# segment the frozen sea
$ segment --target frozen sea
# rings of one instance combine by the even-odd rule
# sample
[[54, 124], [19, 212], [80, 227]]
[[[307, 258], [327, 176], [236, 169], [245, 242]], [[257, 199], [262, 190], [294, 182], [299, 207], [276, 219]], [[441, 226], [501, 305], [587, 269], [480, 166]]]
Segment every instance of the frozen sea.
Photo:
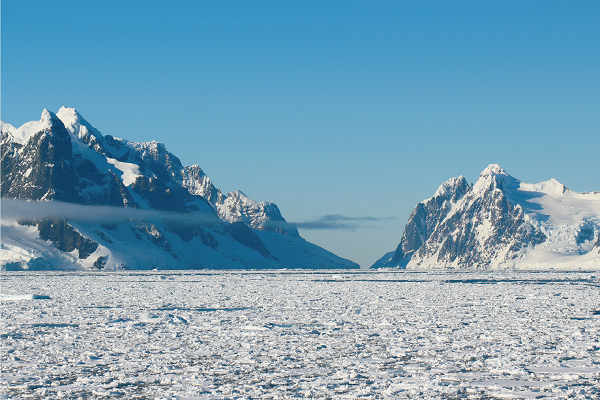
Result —
[[1, 277], [1, 399], [79, 399], [112, 398], [135, 399], [211, 399], [310, 398], [359, 399], [557, 398], [596, 399], [600, 397], [600, 272], [424, 272], [354, 271], [254, 271], [2, 272]]

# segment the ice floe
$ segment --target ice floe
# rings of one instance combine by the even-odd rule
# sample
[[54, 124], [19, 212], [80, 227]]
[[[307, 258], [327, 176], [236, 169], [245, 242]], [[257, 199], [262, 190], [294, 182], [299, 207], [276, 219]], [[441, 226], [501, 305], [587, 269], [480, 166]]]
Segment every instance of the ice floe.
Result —
[[[50, 272], [38, 273], [4, 272], [1, 277], [2, 294], [0, 305], [2, 351], [0, 394], [4, 398], [157, 398], [174, 399], [331, 398], [335, 399], [378, 398], [559, 398], [592, 399], [600, 396], [600, 275], [587, 272], [537, 272], [515, 271], [475, 272], [345, 271], [177, 271], [117, 272]], [[52, 294], [44, 301], [35, 301], [42, 293]]]

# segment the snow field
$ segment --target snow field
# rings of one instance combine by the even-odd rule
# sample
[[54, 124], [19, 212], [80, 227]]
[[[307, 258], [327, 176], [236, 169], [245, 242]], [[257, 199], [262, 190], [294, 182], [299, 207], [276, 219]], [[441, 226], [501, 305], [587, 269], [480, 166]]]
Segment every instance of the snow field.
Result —
[[168, 399], [333, 398], [337, 399], [380, 398], [597, 398], [600, 394], [600, 275], [594, 272], [509, 272], [301, 271], [134, 271], [126, 272], [4, 272], [1, 277], [1, 395], [5, 398], [85, 398]]

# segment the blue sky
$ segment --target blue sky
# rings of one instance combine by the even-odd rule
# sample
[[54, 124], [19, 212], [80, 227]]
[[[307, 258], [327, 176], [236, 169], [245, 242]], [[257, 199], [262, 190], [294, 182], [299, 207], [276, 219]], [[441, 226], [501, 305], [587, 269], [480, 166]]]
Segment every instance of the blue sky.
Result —
[[596, 1], [272, 1], [247, 2], [227, 1], [54, 1], [4, 0], [2, 4], [2, 120], [17, 126], [38, 118], [44, 107], [56, 112], [63, 105], [75, 108], [102, 133], [137, 141], [159, 140], [185, 164], [199, 164], [223, 192], [240, 189], [253, 199], [275, 201], [288, 221], [313, 221], [332, 214], [359, 217], [357, 230], [300, 230], [301, 236], [365, 267], [398, 245], [405, 222], [416, 203], [432, 195], [442, 181], [462, 174], [472, 183], [489, 163], [499, 163], [509, 174], [529, 183], [555, 178], [576, 191], [600, 190], [600, 2]]

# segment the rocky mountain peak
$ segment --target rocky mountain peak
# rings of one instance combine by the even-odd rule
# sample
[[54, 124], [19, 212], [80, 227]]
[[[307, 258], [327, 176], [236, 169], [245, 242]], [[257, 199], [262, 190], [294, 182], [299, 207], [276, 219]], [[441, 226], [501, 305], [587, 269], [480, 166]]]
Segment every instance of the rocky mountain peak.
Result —
[[227, 196], [221, 196], [217, 202], [216, 207], [219, 217], [224, 220], [232, 223], [241, 221], [252, 228], [258, 230], [271, 231], [296, 237], [300, 237], [296, 228], [292, 226], [288, 226], [279, 209], [276, 204], [267, 201], [259, 202], [248, 198], [240, 189], [227, 194]]
[[2, 129], [3, 133], [7, 133], [11, 142], [25, 145], [31, 137], [40, 132], [45, 131], [52, 131], [53, 126], [59, 125], [64, 129], [61, 121], [55, 114], [45, 108], [41, 113], [41, 117], [39, 121], [32, 121], [24, 124], [20, 127], [16, 129], [11, 124], [4, 124]]
[[600, 267], [599, 249], [600, 237], [596, 232], [600, 232], [600, 196], [595, 193], [578, 193], [571, 191], [555, 179], [535, 184], [524, 183], [508, 174], [498, 164], [491, 164], [480, 175], [474, 186], [467, 185], [462, 196], [451, 195], [462, 192], [454, 189], [466, 186], [460, 178], [450, 179], [439, 187], [434, 196], [418, 204], [410, 215], [400, 242], [392, 258], [387, 255], [375, 264], [376, 269], [382, 266], [409, 268], [458, 268], [473, 269], [522, 267], [527, 268], [544, 268], [562, 265], [566, 268], [583, 266]]
[[49, 123], [53, 118], [57, 118], [55, 114], [47, 109], [43, 109], [43, 110], [41, 114], [41, 118], [39, 122], [42, 123]]
[[509, 187], [518, 187], [518, 181], [507, 173], [506, 171], [497, 164], [490, 164], [487, 168], [483, 170], [478, 179], [473, 186], [473, 193], [479, 193], [496, 189], [504, 190]]
[[450, 199], [454, 199], [462, 197], [465, 194], [469, 187], [469, 185], [463, 175], [458, 177], [452, 178], [441, 184], [435, 193], [433, 197], [446, 197]]
[[[240, 202], [247, 205], [254, 207], [256, 207], [260, 206], [261, 202], [256, 201], [252, 199], [251, 199], [247, 196], [240, 190], [235, 190], [234, 192], [230, 192], [227, 197], [231, 197], [235, 199], [239, 199]], [[270, 202], [262, 202], [265, 203], [265, 204]]]
[[493, 175], [508, 175], [504, 169], [498, 164], [490, 164], [481, 172], [480, 177], [480, 178]]
[[90, 141], [89, 136], [93, 136], [95, 140], [101, 142], [103, 138], [103, 135], [83, 118], [74, 108], [68, 108], [64, 106], [59, 109], [56, 115], [62, 122], [68, 131], [77, 138], [86, 142], [86, 143]]

